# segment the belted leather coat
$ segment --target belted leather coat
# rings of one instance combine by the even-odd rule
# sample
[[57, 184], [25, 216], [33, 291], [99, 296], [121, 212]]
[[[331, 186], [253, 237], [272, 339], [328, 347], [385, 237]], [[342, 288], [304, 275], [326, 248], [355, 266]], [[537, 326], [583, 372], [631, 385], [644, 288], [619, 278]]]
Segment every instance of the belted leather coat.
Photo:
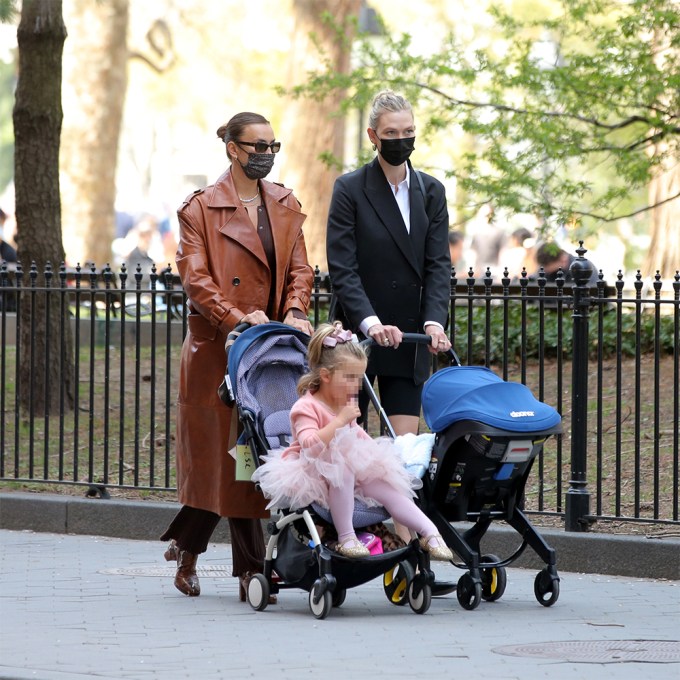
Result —
[[[251, 482], [235, 481], [235, 463], [228, 451], [235, 441], [235, 410], [224, 405], [216, 393], [225, 373], [226, 356], [224, 346], [228, 334], [245, 314], [271, 306], [270, 320], [282, 321], [288, 311], [295, 308], [307, 314], [314, 273], [307, 260], [302, 227], [305, 217], [291, 190], [263, 179], [259, 183], [262, 205], [267, 211], [273, 238], [276, 262], [276, 281], [272, 277], [264, 249], [246, 210], [241, 204], [229, 169], [214, 184], [189, 196], [178, 210], [180, 236], [176, 262], [189, 305], [188, 328], [181, 355], [176, 437], [177, 481], [181, 504], [210, 511], [224, 517], [259, 518], [268, 516], [263, 496]], [[272, 285], [275, 294], [269, 298]]]

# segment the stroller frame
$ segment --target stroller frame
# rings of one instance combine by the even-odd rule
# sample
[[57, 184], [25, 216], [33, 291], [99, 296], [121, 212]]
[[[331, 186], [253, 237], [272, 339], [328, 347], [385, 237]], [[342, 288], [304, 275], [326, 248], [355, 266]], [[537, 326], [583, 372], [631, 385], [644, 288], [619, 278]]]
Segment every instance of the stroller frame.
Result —
[[[514, 453], [513, 444], [532, 445], [528, 455], [508, 459], [513, 472], [496, 483], [487, 484], [483, 491], [489, 496], [451, 508], [441, 501], [441, 486], [450, 482], [446, 476], [452, 465], [445, 460], [433, 463], [423, 479], [423, 487], [419, 492], [419, 505], [439, 530], [446, 543], [464, 563], [453, 565], [466, 570], [456, 585], [457, 600], [467, 610], [475, 609], [482, 600], [495, 601], [503, 595], [507, 582], [506, 567], [516, 561], [529, 545], [546, 565], [537, 575], [534, 584], [534, 594], [539, 603], [547, 607], [555, 603], [559, 596], [559, 578], [556, 568], [556, 553], [532, 525], [522, 508], [525, 482], [546, 438], [562, 431], [560, 422], [549, 427], [528, 431], [494, 427], [479, 420], [467, 418], [456, 422], [436, 433], [434, 454], [460, 442], [479, 437]], [[341, 606], [348, 589], [384, 574], [383, 586], [390, 602], [401, 605], [408, 601], [414, 612], [425, 613], [430, 605], [434, 580], [428, 556], [415, 538], [404, 548], [365, 558], [347, 558], [331, 550], [322, 543], [311, 511], [306, 509], [284, 509], [282, 518], [268, 524], [269, 535], [263, 573], [254, 575], [248, 586], [247, 597], [252, 607], [259, 611], [266, 608], [270, 595], [287, 588], [301, 588], [309, 592], [309, 607], [316, 618], [326, 618], [334, 606]], [[504, 520], [523, 537], [521, 545], [506, 559], [482, 553], [481, 541], [494, 520]], [[268, 454], [267, 438], [252, 413], [246, 410], [242, 413], [236, 399], [246, 439], [258, 467], [260, 456]], [[394, 438], [395, 433], [368, 378], [364, 376], [364, 388], [379, 417], [382, 430]], [[290, 535], [297, 525], [305, 533], [309, 544], [291, 547]], [[465, 450], [471, 460], [493, 467], [496, 463], [483, 453]], [[430, 336], [412, 333], [403, 335], [403, 342], [430, 344]], [[461, 533], [451, 523], [458, 521], [471, 521], [473, 526]], [[303, 335], [284, 325], [274, 323], [269, 325], [287, 333]], [[463, 367], [452, 348], [447, 354], [456, 367]], [[287, 561], [286, 553], [292, 550], [293, 558]], [[225, 384], [229, 387], [229, 377], [225, 375]]]
[[[434, 453], [439, 450], [448, 451], [450, 446], [467, 437], [481, 437], [510, 446], [513, 441], [531, 442], [532, 448], [527, 460], [514, 466], [521, 470], [508, 487], [490, 498], [490, 503], [469, 509], [465, 507], [453, 513], [437, 503], [437, 489], [450, 481], [442, 467], [453, 468], [452, 464], [440, 461], [431, 466], [423, 481], [423, 487], [419, 492], [419, 505], [437, 527], [449, 548], [462, 560], [462, 564], [453, 563], [456, 567], [469, 570], [457, 581], [456, 588], [457, 598], [462, 607], [468, 610], [476, 609], [481, 600], [494, 601], [502, 597], [507, 581], [505, 567], [515, 562], [529, 545], [546, 566], [535, 576], [534, 595], [539, 603], [547, 607], [555, 603], [559, 596], [559, 578], [556, 567], [556, 553], [531, 523], [522, 508], [525, 483], [546, 438], [562, 432], [561, 424], [521, 433], [488, 425], [480, 420], [462, 419], [451, 425], [443, 432], [437, 433]], [[521, 536], [522, 542], [512, 554], [503, 559], [491, 554], [482, 554], [481, 542], [492, 523], [497, 520], [504, 520]], [[395, 434], [370, 382], [365, 377], [364, 388], [379, 417], [381, 430], [394, 438]], [[428, 335], [404, 334], [404, 341], [428, 344], [432, 341]], [[461, 533], [451, 524], [456, 521], [472, 521], [472, 526]], [[463, 366], [452, 348], [446, 353], [455, 367]]]
[[[382, 576], [385, 592], [390, 602], [397, 605], [408, 603], [415, 613], [424, 614], [430, 607], [435, 573], [431, 572], [429, 554], [423, 550], [414, 534], [409, 544], [402, 548], [364, 558], [348, 558], [328, 548], [322, 541], [315, 523], [315, 513], [308, 508], [295, 509], [281, 509], [282, 517], [268, 523], [269, 539], [267, 543], [263, 573], [253, 575], [249, 582], [246, 595], [251, 606], [258, 611], [264, 610], [269, 603], [269, 596], [286, 589], [303, 589], [309, 593], [309, 608], [317, 619], [325, 619], [332, 609], [343, 604], [348, 589]], [[238, 379], [236, 366], [247, 350], [242, 349], [251, 336], [265, 337], [269, 332], [295, 336], [307, 345], [308, 337], [292, 328], [278, 323], [271, 323], [264, 326], [250, 327], [244, 324], [234, 329], [227, 339], [227, 373], [219, 390], [220, 396], [225, 403], [236, 406], [243, 429], [243, 438], [251, 451], [256, 467], [260, 465], [260, 458], [269, 452], [267, 436], [263, 430], [263, 424], [249, 408], [242, 408], [238, 398]], [[387, 518], [385, 514], [373, 517], [369, 524]], [[249, 327], [253, 331], [247, 335]]]
[[[325, 619], [334, 607], [340, 607], [345, 600], [347, 590], [381, 576], [391, 575], [392, 579], [385, 586], [386, 595], [393, 604], [402, 605], [408, 601], [411, 608], [416, 614], [424, 614], [431, 605], [431, 587], [434, 582], [434, 574], [430, 568], [429, 555], [423, 551], [416, 539], [403, 548], [365, 558], [349, 558], [329, 549], [322, 541], [315, 525], [313, 512], [306, 508], [292, 511], [284, 511], [280, 519], [271, 521], [268, 526], [270, 537], [267, 544], [263, 573], [254, 575], [249, 584], [247, 593], [248, 601], [255, 610], [262, 611], [267, 607], [270, 595], [286, 589], [303, 589], [309, 593], [309, 608], [317, 619]], [[287, 555], [278, 554], [281, 540], [301, 521], [310, 537], [310, 547], [301, 545], [296, 549], [286, 545]]]

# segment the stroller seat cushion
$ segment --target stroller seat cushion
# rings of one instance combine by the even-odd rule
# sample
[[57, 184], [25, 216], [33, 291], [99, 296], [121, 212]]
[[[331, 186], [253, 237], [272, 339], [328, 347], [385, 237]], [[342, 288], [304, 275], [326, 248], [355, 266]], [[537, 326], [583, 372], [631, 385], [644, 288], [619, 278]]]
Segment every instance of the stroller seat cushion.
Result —
[[[352, 520], [354, 528], [361, 528], [387, 520], [390, 516], [388, 512], [382, 506], [369, 506], [359, 500], [355, 499], [354, 511]], [[329, 509], [322, 506], [316, 503], [312, 503], [311, 506], [315, 513], [327, 522], [332, 523], [332, 517]]]
[[284, 448], [290, 444], [291, 434], [289, 410], [282, 410], [270, 414], [264, 419], [263, 426], [264, 433], [270, 449]]

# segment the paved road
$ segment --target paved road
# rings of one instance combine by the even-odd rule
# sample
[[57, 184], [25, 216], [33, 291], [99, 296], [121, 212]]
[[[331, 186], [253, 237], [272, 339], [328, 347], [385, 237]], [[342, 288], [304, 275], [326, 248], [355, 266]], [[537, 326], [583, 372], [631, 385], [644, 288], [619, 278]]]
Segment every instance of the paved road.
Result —
[[[551, 608], [540, 607], [533, 595], [534, 570], [509, 569], [506, 595], [496, 603], [483, 603], [473, 612], [462, 610], [454, 596], [435, 599], [428, 613], [421, 616], [387, 602], [379, 579], [349, 591], [344, 605], [320, 622], [309, 611], [306, 592], [289, 590], [279, 595], [279, 604], [259, 613], [237, 600], [237, 581], [230, 577], [230, 546], [213, 544], [200, 563], [208, 572], [201, 577], [203, 593], [200, 598], [185, 598], [172, 587], [172, 570], [162, 560], [163, 547], [159, 542], [0, 530], [0, 678], [50, 680], [180, 678], [359, 679], [424, 677], [507, 680], [557, 679], [676, 680], [680, 677], [680, 583], [561, 572], [561, 599]], [[461, 572], [448, 564], [438, 570], [438, 577], [456, 579]]]

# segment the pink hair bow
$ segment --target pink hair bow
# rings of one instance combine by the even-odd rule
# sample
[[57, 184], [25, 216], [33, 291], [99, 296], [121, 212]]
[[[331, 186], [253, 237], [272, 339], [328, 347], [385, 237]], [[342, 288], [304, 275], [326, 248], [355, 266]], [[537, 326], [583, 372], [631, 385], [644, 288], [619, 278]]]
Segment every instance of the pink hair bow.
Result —
[[323, 346], [332, 348], [339, 344], [343, 344], [352, 340], [353, 335], [351, 331], [347, 330], [337, 329], [332, 333], [325, 337], [322, 343]]

